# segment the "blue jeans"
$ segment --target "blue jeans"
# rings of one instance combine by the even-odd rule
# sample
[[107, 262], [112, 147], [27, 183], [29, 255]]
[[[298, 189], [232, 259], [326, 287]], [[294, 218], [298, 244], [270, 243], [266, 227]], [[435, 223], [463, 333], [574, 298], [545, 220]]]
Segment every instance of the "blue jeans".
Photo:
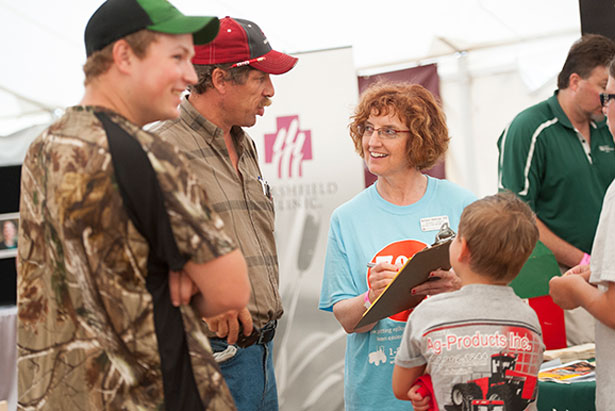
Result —
[[[278, 403], [277, 389], [273, 364], [273, 340], [265, 345], [255, 344], [246, 348], [238, 348], [234, 356], [219, 363], [220, 368], [236, 404], [238, 411], [278, 411]], [[214, 353], [222, 352], [227, 349], [228, 344], [224, 339], [211, 338], [210, 342]]]

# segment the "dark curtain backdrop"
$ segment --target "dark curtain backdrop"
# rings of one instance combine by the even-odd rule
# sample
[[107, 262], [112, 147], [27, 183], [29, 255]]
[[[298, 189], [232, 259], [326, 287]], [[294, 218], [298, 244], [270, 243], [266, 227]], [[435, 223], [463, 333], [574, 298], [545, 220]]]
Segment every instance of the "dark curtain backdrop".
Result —
[[[358, 76], [359, 90], [361, 94], [371, 84], [380, 81], [403, 82], [408, 82], [420, 84], [434, 94], [439, 101], [440, 97], [439, 79], [436, 64], [432, 64], [401, 70], [395, 71], [369, 76]], [[434, 166], [424, 173], [441, 179], [445, 178], [445, 171], [444, 158]], [[376, 176], [369, 172], [364, 165], [365, 183], [366, 187], [370, 185], [376, 180]]]
[[614, 40], [615, 40], [615, 6], [613, 1], [601, 0], [603, 1], [593, 0], [579, 0], [580, 10], [581, 26], [582, 34], [586, 34], [590, 33], [595, 34], [601, 34]]
[[[20, 183], [21, 166], [6, 166], [0, 168], [0, 214], [19, 212]], [[16, 275], [15, 258], [0, 258], [0, 305], [12, 305], [16, 304]]]

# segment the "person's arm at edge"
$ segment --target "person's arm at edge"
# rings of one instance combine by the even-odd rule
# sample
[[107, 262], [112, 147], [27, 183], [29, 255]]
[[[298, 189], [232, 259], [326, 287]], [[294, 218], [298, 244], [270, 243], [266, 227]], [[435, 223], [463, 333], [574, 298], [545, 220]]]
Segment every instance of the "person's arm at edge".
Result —
[[247, 305], [250, 294], [250, 285], [247, 274], [247, 267], [242, 253], [237, 249], [226, 254], [204, 263], [195, 263], [189, 260], [185, 265], [183, 270], [195, 284], [200, 293], [195, 295], [195, 303], [201, 316], [209, 317], [218, 315], [230, 310], [241, 310]]
[[567, 267], [572, 267], [578, 264], [582, 259], [585, 253], [564, 240], [551, 231], [540, 219], [536, 218], [537, 226], [539, 230], [540, 240], [554, 255], [558, 263]]
[[567, 275], [562, 277], [555, 277], [551, 279], [549, 283], [550, 289], [550, 294], [556, 303], [565, 309], [571, 309], [581, 306], [587, 310], [594, 317], [608, 327], [615, 329], [615, 312], [612, 307], [615, 306], [615, 283], [609, 281], [607, 291], [603, 292], [595, 286], [589, 283], [581, 275]]
[[583, 300], [581, 304], [591, 314], [602, 323], [610, 328], [615, 329], [615, 312], [613, 308], [615, 305], [615, 283], [609, 282], [607, 290], [603, 292], [589, 283], [585, 283], [592, 289], [588, 289], [587, 294], [582, 296]]
[[405, 368], [395, 364], [392, 379], [392, 386], [395, 397], [401, 400], [409, 401], [408, 392], [419, 377], [424, 374], [426, 366], [425, 364], [415, 367]]

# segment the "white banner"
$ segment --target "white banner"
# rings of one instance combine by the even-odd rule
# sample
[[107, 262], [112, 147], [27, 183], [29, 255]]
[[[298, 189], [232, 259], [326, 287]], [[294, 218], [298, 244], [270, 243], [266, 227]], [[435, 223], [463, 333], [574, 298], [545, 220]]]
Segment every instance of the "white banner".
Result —
[[323, 271], [330, 214], [335, 208], [355, 195], [364, 188], [363, 163], [356, 153], [348, 132], [349, 118], [357, 102], [358, 88], [351, 48], [336, 49], [298, 54], [299, 62], [293, 70], [281, 76], [272, 76], [276, 91], [272, 105], [248, 132], [256, 142], [263, 174], [271, 187], [276, 209], [276, 236], [280, 269], [280, 288], [285, 310], [275, 341], [275, 364], [281, 410], [312, 410], [327, 411], [343, 409], [343, 374], [345, 334], [331, 313], [320, 312], [317, 307]]

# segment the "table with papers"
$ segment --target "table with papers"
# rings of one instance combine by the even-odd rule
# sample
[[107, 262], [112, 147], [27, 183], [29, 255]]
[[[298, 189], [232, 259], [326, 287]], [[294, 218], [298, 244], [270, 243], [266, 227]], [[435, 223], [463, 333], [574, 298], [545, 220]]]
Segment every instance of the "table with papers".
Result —
[[[543, 365], [539, 374], [538, 393], [538, 410], [553, 411], [595, 411], [595, 362], [593, 358], [587, 359], [575, 359], [562, 363], [558, 358]], [[565, 351], [573, 351], [576, 347], [570, 347]]]

